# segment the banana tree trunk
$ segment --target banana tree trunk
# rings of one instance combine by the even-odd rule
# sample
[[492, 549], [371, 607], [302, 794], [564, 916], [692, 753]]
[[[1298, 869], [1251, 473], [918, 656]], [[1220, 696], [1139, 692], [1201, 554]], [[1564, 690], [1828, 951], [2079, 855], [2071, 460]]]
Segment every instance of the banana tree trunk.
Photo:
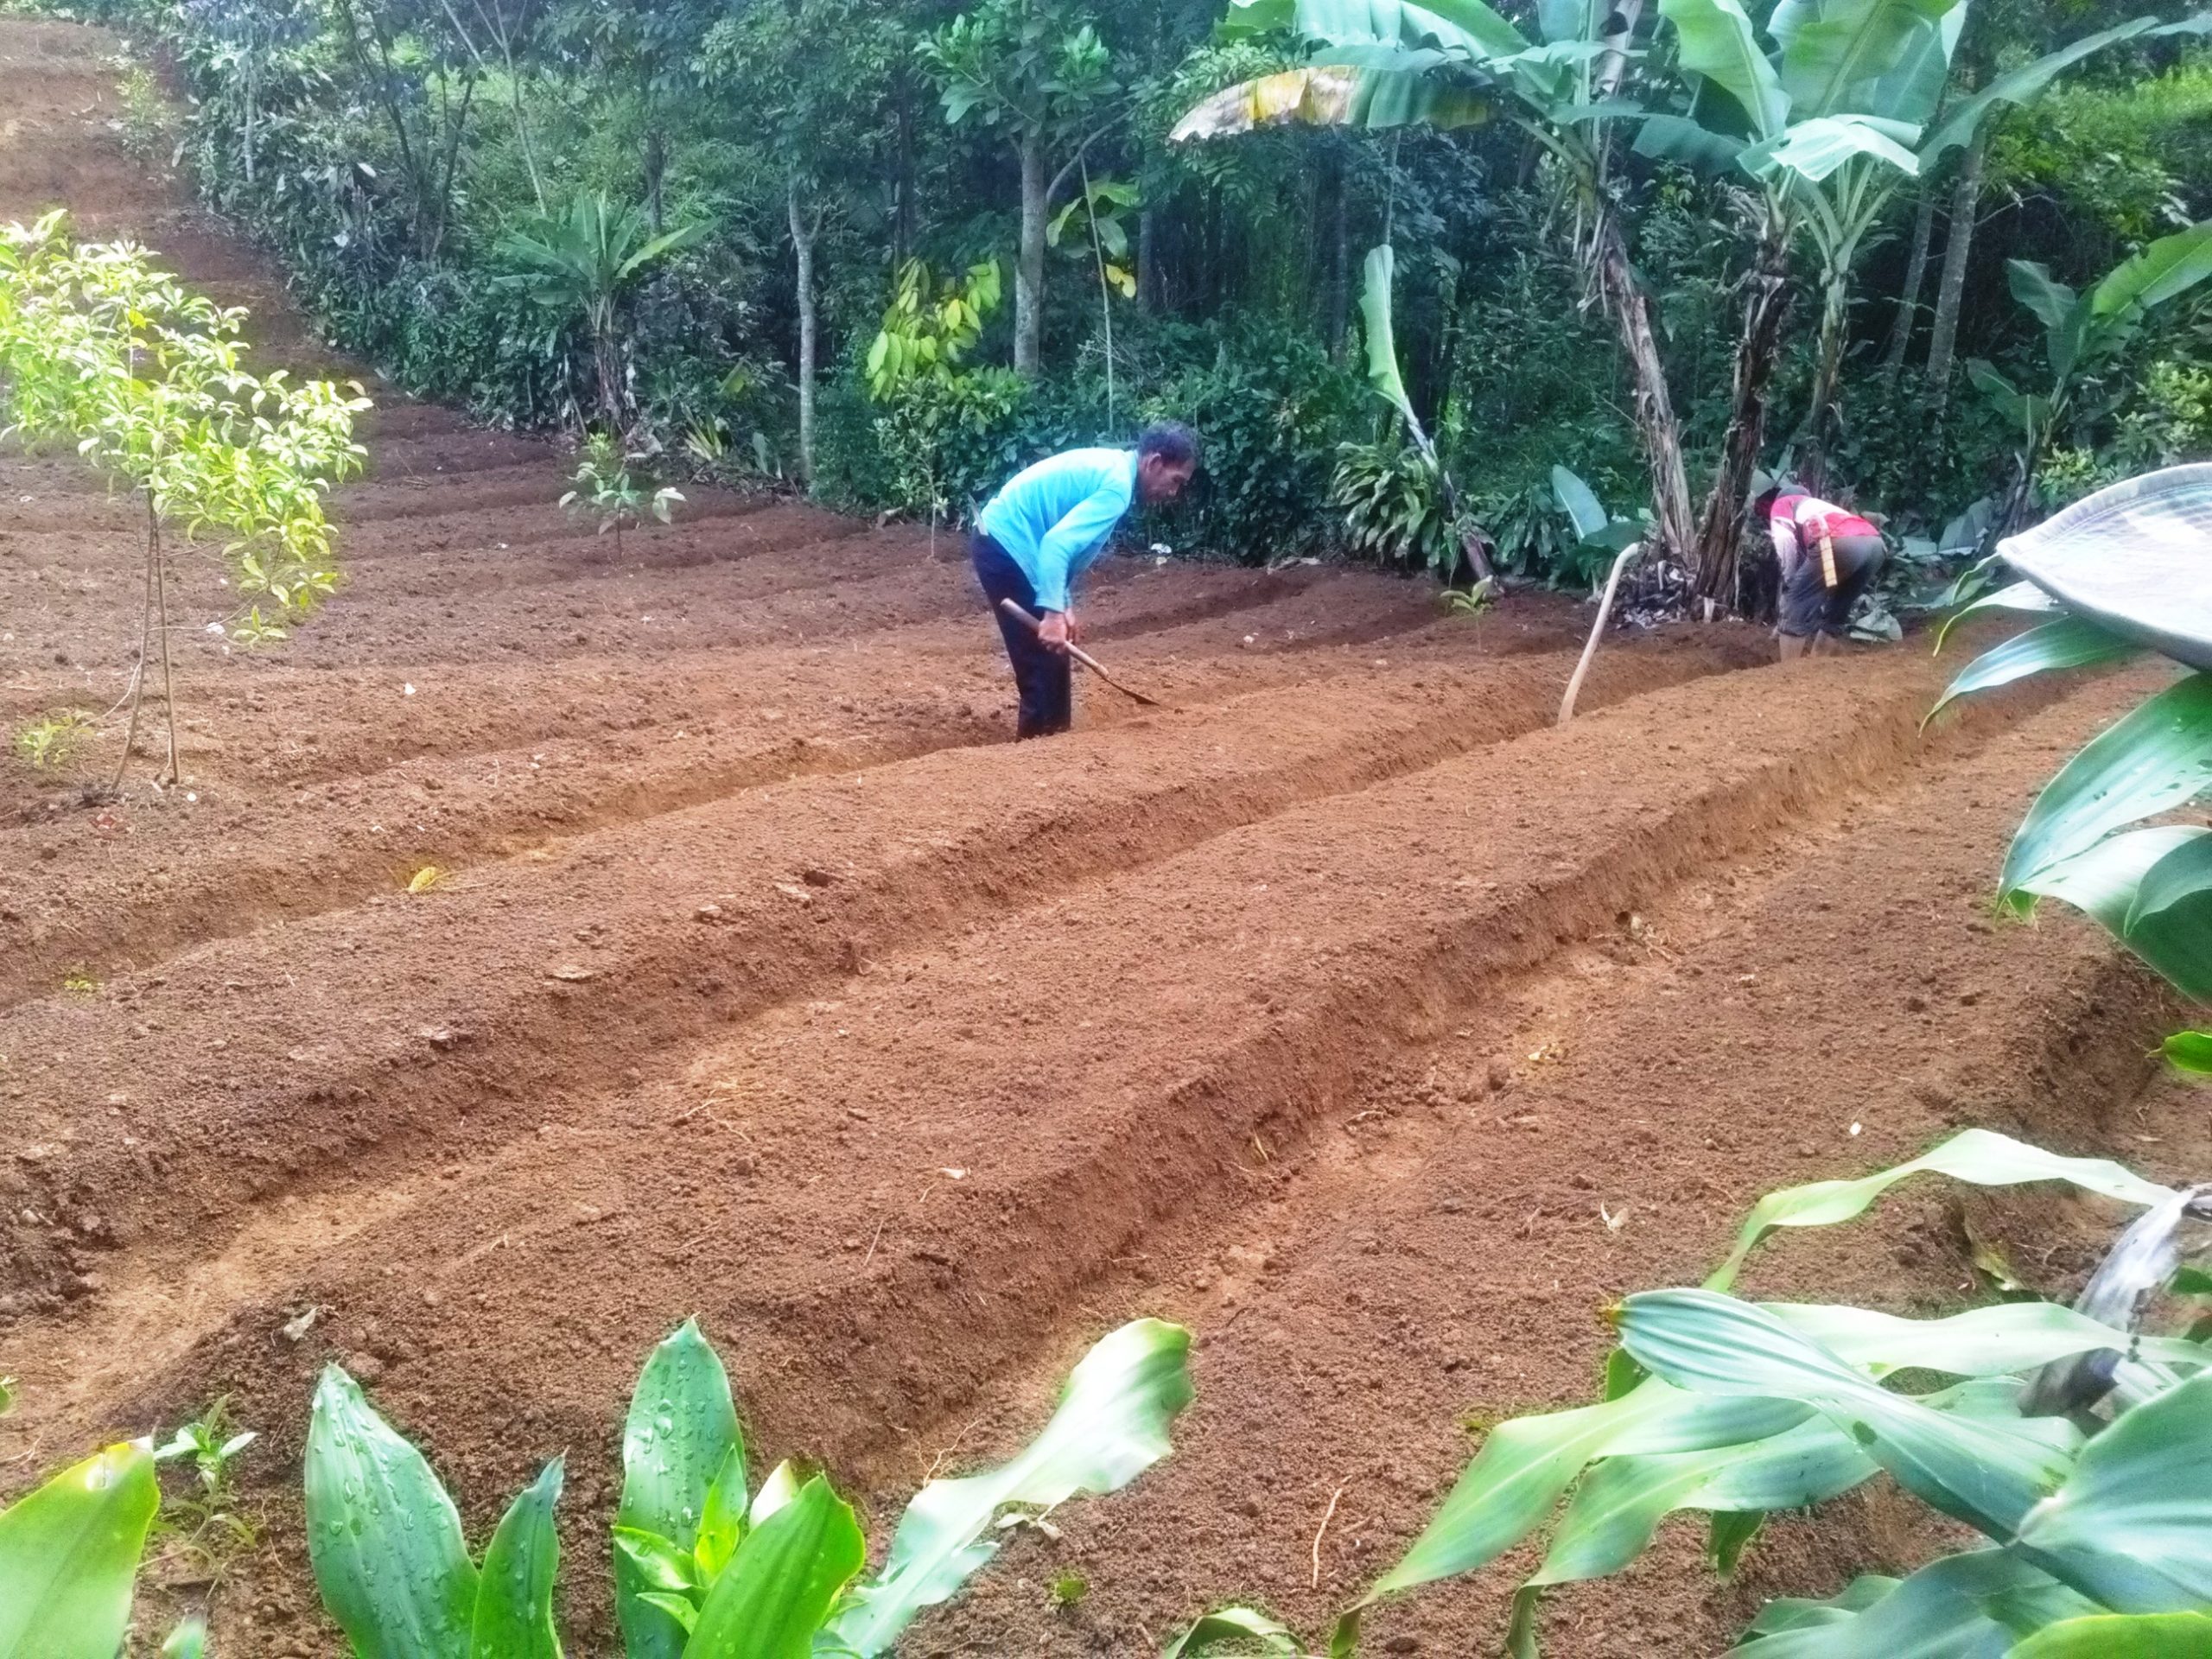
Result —
[[1751, 482], [1764, 443], [1768, 392], [1790, 302], [1789, 275], [1789, 226], [1779, 210], [1770, 207], [1748, 283], [1745, 318], [1736, 357], [1731, 416], [1719, 467], [1704, 509], [1692, 563], [1697, 595], [1725, 608], [1737, 608], [1739, 548], [1751, 499]]
[[1042, 136], [1033, 130], [1024, 133], [1020, 146], [1021, 200], [1020, 240], [1016, 277], [1014, 366], [1018, 373], [1033, 378], [1040, 368], [1043, 299], [1045, 278], [1048, 188]]
[[1840, 371], [1849, 310], [1849, 272], [1832, 270], [1822, 281], [1823, 306], [1817, 359], [1806, 442], [1797, 469], [1800, 480], [1815, 495], [1827, 488], [1829, 456], [1841, 428], [1839, 406]]
[[1688, 557], [1694, 543], [1691, 499], [1681, 450], [1680, 430], [1645, 296], [1637, 282], [1617, 219], [1603, 212], [1591, 241], [1600, 291], [1618, 329], [1630, 361], [1634, 386], [1636, 416], [1652, 482], [1656, 537], [1669, 556]]
[[1939, 416], [1948, 406], [1960, 313], [1975, 231], [1978, 206], [1986, 154], [1986, 126], [1969, 143], [1953, 190], [1943, 266], [1931, 331], [1927, 381], [1931, 405]]
[[1933, 190], [1923, 188], [1921, 193], [1909, 255], [1898, 298], [1897, 308], [1884, 359], [1884, 372], [1892, 381], [1902, 369], [1916, 323], [1920, 299], [1931, 247], [1936, 200]]

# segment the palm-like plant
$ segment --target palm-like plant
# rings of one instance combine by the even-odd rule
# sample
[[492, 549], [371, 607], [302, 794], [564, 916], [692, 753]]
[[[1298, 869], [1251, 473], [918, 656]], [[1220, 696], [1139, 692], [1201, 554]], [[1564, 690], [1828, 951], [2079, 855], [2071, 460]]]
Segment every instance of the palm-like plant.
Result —
[[579, 194], [563, 213], [536, 216], [502, 238], [499, 251], [515, 270], [501, 280], [519, 289], [550, 316], [556, 333], [581, 326], [590, 343], [600, 416], [609, 426], [622, 427], [628, 402], [626, 352], [621, 326], [626, 303], [653, 266], [702, 238], [709, 227], [698, 220], [653, 236], [643, 211], [633, 206], [613, 207], [605, 193]]

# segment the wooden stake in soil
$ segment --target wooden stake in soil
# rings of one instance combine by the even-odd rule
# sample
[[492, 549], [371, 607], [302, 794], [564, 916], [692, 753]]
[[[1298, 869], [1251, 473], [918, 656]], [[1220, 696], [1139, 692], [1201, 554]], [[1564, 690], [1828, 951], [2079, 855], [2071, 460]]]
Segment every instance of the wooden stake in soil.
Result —
[[140, 648], [130, 697], [130, 709], [121, 758], [112, 787], [118, 790], [126, 778], [142, 709], [156, 607], [156, 571], [158, 551], [158, 519], [151, 491], [147, 492], [145, 586], [142, 606], [142, 630]]
[[1613, 564], [1589, 639], [1568, 686], [1557, 723], [1563, 727], [1572, 720], [1578, 696], [1611, 618], [1620, 579], [1629, 562], [1641, 554], [1643, 546], [1639, 542], [1622, 550]]
[[[1121, 683], [1094, 658], [1071, 642], [1066, 648], [1071, 658], [1085, 667], [1115, 690], [1141, 705], [1154, 708], [1167, 708], [1165, 703]], [[1036, 632], [1041, 626], [1039, 620], [1010, 598], [1001, 601], [1001, 609], [1032, 632]]]

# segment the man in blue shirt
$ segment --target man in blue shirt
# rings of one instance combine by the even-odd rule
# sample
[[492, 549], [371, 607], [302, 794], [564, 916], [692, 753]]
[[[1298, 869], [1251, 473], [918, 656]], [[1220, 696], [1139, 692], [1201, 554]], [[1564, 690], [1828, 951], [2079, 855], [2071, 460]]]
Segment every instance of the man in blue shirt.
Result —
[[[1071, 594], [1074, 582], [1103, 553], [1116, 525], [1134, 505], [1170, 503], [1180, 494], [1198, 468], [1198, 442], [1187, 426], [1165, 423], [1145, 430], [1135, 449], [1088, 448], [1067, 452], [1032, 466], [1007, 484], [978, 516], [970, 549], [976, 573], [1001, 628], [1017, 683], [1020, 704], [1016, 737], [1023, 739], [1065, 732], [1071, 723], [1071, 666], [1066, 646], [1078, 636]], [[1000, 608], [1008, 597], [1040, 621], [1034, 633]]]

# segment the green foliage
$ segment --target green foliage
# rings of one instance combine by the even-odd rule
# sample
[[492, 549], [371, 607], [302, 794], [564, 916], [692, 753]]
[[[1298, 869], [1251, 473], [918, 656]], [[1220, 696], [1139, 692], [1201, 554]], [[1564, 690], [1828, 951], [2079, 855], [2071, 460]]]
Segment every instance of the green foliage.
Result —
[[218, 1400], [199, 1418], [187, 1424], [153, 1453], [157, 1464], [188, 1464], [192, 1478], [185, 1492], [167, 1494], [153, 1531], [166, 1556], [186, 1560], [195, 1580], [212, 1584], [223, 1580], [233, 1559], [252, 1548], [259, 1536], [258, 1527], [245, 1511], [236, 1489], [232, 1465], [259, 1438], [254, 1431], [235, 1431], [226, 1400]]
[[1001, 270], [995, 259], [972, 266], [962, 278], [936, 278], [924, 262], [910, 259], [899, 270], [893, 298], [868, 355], [865, 373], [869, 393], [877, 402], [887, 402], [915, 379], [951, 382], [980, 341], [987, 320], [999, 307], [1002, 296]]
[[1348, 550], [1357, 557], [1408, 569], [1436, 570], [1448, 575], [1457, 561], [1459, 540], [1438, 469], [1417, 451], [1395, 442], [1343, 444], [1331, 486], [1330, 502], [1344, 514]]
[[[658, 1346], [642, 1370], [624, 1426], [624, 1491], [614, 1525], [617, 1613], [627, 1659], [801, 1659], [820, 1651], [872, 1657], [887, 1651], [920, 1612], [950, 1598], [997, 1550], [987, 1535], [1003, 1513], [1051, 1510], [1076, 1494], [1116, 1491], [1169, 1452], [1168, 1426], [1190, 1399], [1186, 1331], [1141, 1320], [1105, 1337], [1074, 1370], [1052, 1421], [1028, 1447], [999, 1469], [925, 1485], [900, 1520], [882, 1571], [866, 1579], [866, 1542], [852, 1510], [823, 1480], [782, 1465], [748, 1497], [746, 1448], [725, 1369], [693, 1321]], [[454, 1503], [423, 1457], [369, 1408], [353, 1380], [334, 1365], [318, 1389], [306, 1459], [310, 1556], [324, 1602], [361, 1659], [560, 1659], [552, 1607], [559, 1555], [553, 1520], [563, 1477], [558, 1459], [507, 1510], [480, 1567], [470, 1560]]]
[[620, 537], [626, 526], [639, 524], [649, 517], [664, 524], [672, 522], [672, 507], [684, 499], [681, 493], [670, 486], [652, 487], [648, 480], [641, 482], [631, 469], [643, 458], [629, 454], [610, 433], [598, 430], [588, 435], [580, 450], [577, 467], [571, 479], [574, 487], [560, 499], [563, 510], [596, 517], [601, 535], [613, 531], [620, 556]]
[[0, 1514], [0, 1581], [10, 1592], [0, 1602], [0, 1656], [6, 1659], [115, 1659], [128, 1626], [138, 1563], [160, 1502], [150, 1446], [141, 1441], [115, 1446], [56, 1477]]
[[24, 723], [14, 734], [11, 744], [16, 754], [34, 770], [57, 770], [66, 766], [92, 733], [98, 723], [87, 711], [71, 709]]

